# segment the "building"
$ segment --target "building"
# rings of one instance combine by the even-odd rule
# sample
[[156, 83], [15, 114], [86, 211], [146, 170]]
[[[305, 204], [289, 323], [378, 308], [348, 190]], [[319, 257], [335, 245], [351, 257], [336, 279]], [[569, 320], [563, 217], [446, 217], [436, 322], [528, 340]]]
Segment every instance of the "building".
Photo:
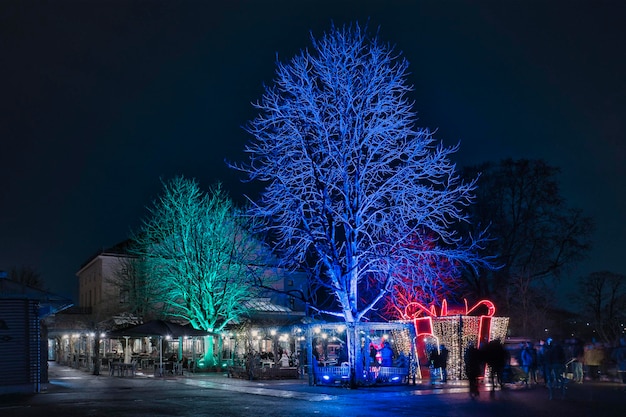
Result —
[[47, 329], [43, 319], [72, 306], [71, 301], [46, 291], [30, 287], [18, 282], [8, 279], [5, 273], [0, 272], [0, 369], [2, 369], [2, 378], [0, 378], [0, 394], [15, 393], [36, 393], [41, 391], [43, 386], [48, 382], [47, 365], [48, 356], [47, 335]]
[[[57, 316], [53, 320], [52, 343], [56, 346], [54, 359], [61, 363], [77, 367], [90, 367], [95, 356], [106, 355], [117, 343], [104, 340], [97, 355], [93, 348], [95, 334], [110, 330], [114, 330], [152, 318], [167, 318], [167, 312], [151, 307], [144, 311], [138, 311], [126, 289], [131, 270], [133, 257], [128, 254], [129, 241], [124, 241], [110, 248], [99, 251], [82, 264], [77, 274], [79, 289], [79, 301], [77, 307]], [[250, 267], [267, 285], [259, 298], [247, 300], [248, 313], [240, 318], [247, 323], [283, 325], [290, 324], [306, 316], [308, 290], [306, 274], [288, 272], [275, 267], [258, 265]], [[202, 348], [221, 357], [218, 352], [224, 347], [219, 339], [215, 340]], [[180, 344], [183, 351], [187, 344]], [[145, 344], [137, 349], [145, 350]]]
[[82, 265], [76, 274], [78, 278], [79, 294], [78, 307], [84, 311], [90, 311], [95, 317], [102, 318], [114, 316], [124, 312], [127, 308], [127, 300], [126, 295], [119, 284], [121, 277], [128, 265], [130, 258], [127, 251], [129, 242], [125, 241], [110, 248], [101, 250], [92, 256]]

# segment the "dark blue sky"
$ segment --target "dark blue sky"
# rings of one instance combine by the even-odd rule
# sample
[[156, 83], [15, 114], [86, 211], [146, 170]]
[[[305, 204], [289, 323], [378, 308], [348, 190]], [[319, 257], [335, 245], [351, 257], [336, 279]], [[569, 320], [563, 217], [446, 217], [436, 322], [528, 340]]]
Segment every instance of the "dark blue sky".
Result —
[[0, 270], [29, 265], [37, 270], [53, 292], [75, 298], [77, 291], [76, 270], [95, 252], [125, 239], [146, 213], [145, 208], [160, 191], [160, 179], [180, 174], [198, 179], [205, 188], [220, 180], [236, 200], [255, 190], [224, 165], [224, 158], [239, 160], [248, 137], [241, 127], [255, 115], [250, 103], [260, 97], [263, 83], [272, 82], [276, 56], [285, 61], [310, 44], [309, 32], [319, 35], [330, 23], [369, 22], [370, 28], [380, 27], [380, 38], [396, 46], [409, 60], [419, 125], [438, 129], [437, 137], [449, 145], [461, 141], [457, 162], [463, 165], [504, 158], [542, 158], [562, 169], [562, 190], [570, 205], [581, 208], [597, 222], [594, 251], [571, 277], [598, 270], [626, 273], [622, 258], [626, 243], [626, 145], [626, 65], [624, 58], [626, 7], [623, 1], [544, 1], [391, 1], [122, 1], [36, 1], [10, 0], [0, 2], [0, 83]]

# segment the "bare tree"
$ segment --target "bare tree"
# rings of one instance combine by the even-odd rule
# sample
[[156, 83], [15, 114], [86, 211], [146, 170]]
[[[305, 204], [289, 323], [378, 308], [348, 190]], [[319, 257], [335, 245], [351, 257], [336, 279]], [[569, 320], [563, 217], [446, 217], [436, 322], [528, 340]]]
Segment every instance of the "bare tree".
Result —
[[[450, 261], [476, 266], [485, 262], [477, 253], [480, 240], [465, 239], [452, 229], [455, 223], [467, 220], [464, 210], [471, 202], [475, 181], [461, 182], [449, 157], [458, 147], [447, 148], [437, 143], [429, 130], [414, 127], [415, 115], [407, 95], [412, 88], [406, 82], [408, 63], [375, 37], [371, 38], [358, 25], [341, 29], [334, 27], [318, 40], [312, 37], [313, 49], [303, 51], [287, 64], [278, 63], [275, 85], [266, 88], [262, 100], [255, 105], [260, 114], [247, 126], [254, 139], [245, 149], [250, 158], [248, 163], [233, 166], [247, 173], [250, 179], [267, 183], [262, 197], [248, 212], [263, 221], [263, 229], [275, 237], [276, 246], [285, 265], [298, 267], [312, 257], [317, 264], [316, 282], [335, 298], [337, 308], [324, 312], [343, 318], [349, 326], [360, 321], [383, 299], [397, 282], [397, 271], [405, 270], [408, 263], [421, 264], [423, 270], [433, 258], [445, 257]], [[348, 341], [350, 361], [358, 376], [361, 364], [357, 357], [360, 353], [354, 333]], [[406, 245], [407, 240], [421, 236], [425, 233], [436, 243], [430, 247]]]
[[[406, 310], [407, 306], [416, 303], [426, 306], [435, 305], [441, 306], [442, 301], [446, 300], [453, 305], [461, 305], [465, 290], [461, 277], [461, 265], [450, 262], [446, 257], [436, 256], [429, 260], [424, 258], [420, 264], [412, 261], [396, 267], [396, 277], [381, 310], [381, 315], [389, 319], [410, 319], [411, 312]], [[408, 239], [406, 244], [420, 247], [416, 249], [427, 253], [434, 245], [433, 240], [428, 240], [425, 235], [415, 241]]]
[[497, 255], [495, 263], [502, 267], [477, 276], [468, 275], [468, 278], [478, 296], [488, 296], [498, 303], [504, 313], [514, 318], [511, 323], [515, 330], [527, 336], [531, 336], [532, 324], [537, 322], [530, 315], [534, 311], [543, 309], [551, 291], [555, 280], [584, 257], [590, 247], [591, 219], [578, 210], [567, 206], [560, 193], [557, 177], [559, 170], [540, 160], [518, 160], [506, 159], [498, 163], [489, 163], [465, 169], [467, 178], [473, 178], [480, 172], [476, 201], [472, 207], [474, 224], [488, 224], [491, 238], [488, 243], [488, 252]]
[[168, 315], [189, 321], [196, 328], [219, 332], [246, 312], [244, 302], [257, 294], [253, 281], [258, 274], [251, 274], [251, 265], [255, 269], [263, 250], [261, 245], [246, 229], [243, 217], [239, 216], [231, 201], [218, 185], [206, 193], [201, 191], [196, 181], [178, 177], [164, 184], [163, 194], [155, 201], [150, 209], [150, 215], [134, 238], [135, 244], [133, 252], [143, 263], [143, 272], [150, 282], [150, 297], [166, 307]]
[[[165, 316], [167, 312], [167, 305], [162, 302], [163, 298], [163, 287], [155, 280], [151, 279], [145, 268], [150, 264], [130, 253], [132, 252], [142, 252], [140, 250], [129, 248], [129, 254], [125, 257], [120, 257], [120, 267], [112, 277], [110, 277], [109, 282], [119, 293], [119, 303], [124, 309], [124, 313], [132, 317], [136, 317], [140, 318], [144, 321]], [[137, 241], [130, 244], [133, 245], [137, 244]]]
[[624, 321], [626, 321], [626, 275], [614, 273], [607, 271], [599, 271], [590, 274], [580, 279], [575, 297], [583, 308], [582, 314], [592, 323], [597, 335], [604, 343], [618, 344], [620, 337], [624, 337]]
[[27, 266], [23, 266], [19, 268], [14, 267], [9, 271], [8, 276], [11, 280], [15, 281], [36, 289], [44, 290], [44, 283], [39, 272], [34, 268]]

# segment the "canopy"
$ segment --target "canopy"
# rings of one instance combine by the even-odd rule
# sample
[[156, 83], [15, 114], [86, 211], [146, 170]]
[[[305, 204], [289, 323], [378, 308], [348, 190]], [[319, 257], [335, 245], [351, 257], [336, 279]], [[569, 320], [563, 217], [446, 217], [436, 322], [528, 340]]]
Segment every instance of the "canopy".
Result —
[[207, 336], [212, 334], [207, 331], [195, 329], [190, 326], [162, 320], [153, 320], [145, 323], [110, 332], [108, 337], [122, 337], [126, 336], [133, 337], [141, 337], [160, 336], [164, 337], [169, 336], [175, 338], [189, 336]]
[[145, 323], [114, 331], [109, 333], [109, 337], [113, 338], [122, 337], [142, 337], [159, 336], [159, 362], [158, 374], [163, 377], [163, 350], [162, 341], [163, 337], [170, 337], [174, 338], [185, 337], [198, 337], [212, 335], [207, 331], [195, 329], [190, 326], [185, 326], [180, 324], [162, 320], [153, 320]]

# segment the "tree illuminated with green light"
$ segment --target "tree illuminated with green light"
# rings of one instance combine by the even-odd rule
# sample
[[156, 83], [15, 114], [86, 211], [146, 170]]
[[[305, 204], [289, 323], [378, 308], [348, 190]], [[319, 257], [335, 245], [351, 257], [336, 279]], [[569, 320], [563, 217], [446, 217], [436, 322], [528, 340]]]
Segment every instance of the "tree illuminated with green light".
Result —
[[204, 193], [195, 180], [178, 177], [163, 184], [163, 191], [149, 209], [149, 215], [134, 238], [136, 245], [134, 251], [144, 264], [146, 273], [152, 285], [154, 301], [163, 305], [168, 316], [189, 321], [195, 328], [220, 332], [230, 323], [237, 320], [245, 311], [244, 302], [257, 295], [251, 265], [257, 265], [262, 252], [262, 245], [246, 230], [244, 218], [238, 215], [238, 210], [219, 185]]

